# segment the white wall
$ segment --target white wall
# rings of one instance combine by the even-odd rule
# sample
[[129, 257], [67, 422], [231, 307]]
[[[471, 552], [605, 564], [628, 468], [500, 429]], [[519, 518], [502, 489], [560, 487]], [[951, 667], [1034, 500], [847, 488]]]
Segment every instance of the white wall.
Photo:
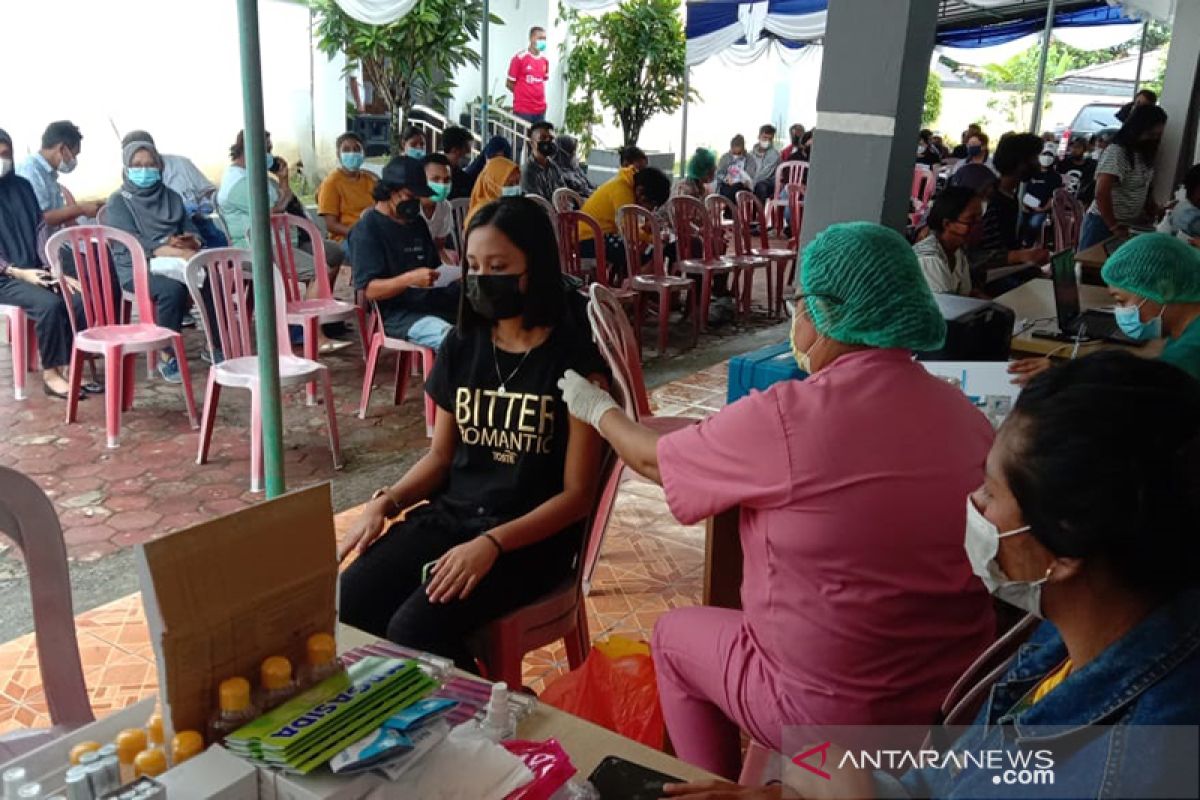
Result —
[[[215, 182], [228, 162], [228, 150], [243, 122], [236, 11], [233, 0], [122, 0], [118, 3], [89, 0], [55, 0], [52, 13], [33, 3], [21, 3], [5, 9], [4, 26], [11, 26], [0, 50], [0, 74], [5, 75], [0, 125], [12, 134], [18, 155], [37, 150], [45, 124], [55, 119], [70, 119], [82, 128], [84, 140], [78, 169], [61, 181], [79, 197], [106, 195], [120, 183], [119, 135], [138, 127], [151, 131], [162, 151], [190, 156]], [[332, 153], [332, 140], [344, 125], [344, 88], [337, 77], [340, 67], [310, 47], [308, 10], [301, 4], [264, 0], [259, 4], [266, 126], [272, 132], [276, 152], [294, 163], [299, 156], [311, 170], [314, 126], [311, 90], [313, 73], [325, 87], [315, 127], [318, 147]]]

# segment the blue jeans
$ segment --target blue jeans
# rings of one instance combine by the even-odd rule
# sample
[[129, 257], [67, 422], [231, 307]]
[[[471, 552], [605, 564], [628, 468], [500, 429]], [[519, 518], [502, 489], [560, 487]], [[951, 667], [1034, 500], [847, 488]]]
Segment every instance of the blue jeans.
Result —
[[1080, 239], [1077, 250], [1082, 251], [1111, 237], [1112, 233], [1099, 214], [1087, 213], [1081, 227]]
[[1042, 237], [1045, 224], [1048, 214], [1045, 212], [1030, 212], [1025, 221], [1025, 228], [1024, 245], [1027, 247], [1039, 247], [1042, 243]]
[[439, 317], [430, 315], [419, 319], [409, 327], [407, 334], [404, 338], [412, 343], [437, 350], [446, 336], [452, 328], [452, 324]]

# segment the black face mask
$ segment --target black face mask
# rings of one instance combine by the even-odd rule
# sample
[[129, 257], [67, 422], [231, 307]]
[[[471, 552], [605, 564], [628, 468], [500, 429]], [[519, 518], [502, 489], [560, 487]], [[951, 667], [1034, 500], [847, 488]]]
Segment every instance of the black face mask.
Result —
[[420, 200], [415, 199], [406, 200], [398, 202], [396, 206], [396, 215], [398, 219], [409, 221], [415, 220], [420, 215]]
[[801, 143], [801, 136], [797, 135], [793, 135], [791, 138], [791, 144], [795, 147], [799, 147]]
[[1136, 143], [1135, 150], [1148, 160], [1153, 160], [1159, 150], [1160, 140], [1153, 139], [1151, 140], [1143, 140]]
[[545, 140], [538, 142], [537, 147], [539, 154], [548, 157], [553, 157], [557, 152], [557, 144], [552, 140]]
[[487, 275], [467, 274], [465, 284], [466, 298], [476, 313], [488, 320], [495, 321], [520, 316], [524, 310], [524, 296], [520, 289], [520, 275]]

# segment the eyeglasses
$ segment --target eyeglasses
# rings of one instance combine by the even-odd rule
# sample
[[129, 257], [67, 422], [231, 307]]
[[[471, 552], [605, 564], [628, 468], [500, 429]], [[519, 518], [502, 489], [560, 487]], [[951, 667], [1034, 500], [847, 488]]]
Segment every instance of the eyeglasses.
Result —
[[800, 313], [811, 319], [811, 315], [808, 311], [806, 303], [800, 302], [810, 298], [837, 306], [843, 305], [845, 301], [841, 298], [831, 294], [819, 293], [809, 293], [805, 294], [797, 294], [792, 299], [785, 300], [784, 304], [789, 314], [793, 319]]

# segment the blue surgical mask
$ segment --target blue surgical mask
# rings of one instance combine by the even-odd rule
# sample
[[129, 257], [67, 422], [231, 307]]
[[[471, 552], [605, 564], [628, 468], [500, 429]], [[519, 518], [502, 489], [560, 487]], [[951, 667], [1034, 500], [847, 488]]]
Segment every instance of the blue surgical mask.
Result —
[[267, 152], [265, 155], [265, 162], [267, 170], [270, 171], [274, 166], [275, 162], [275, 158], [272, 152]]
[[539, 52], [544, 52], [547, 48], [547, 42], [544, 38], [536, 41], [536, 47]]
[[514, 185], [512, 186], [504, 186], [501, 190], [501, 195], [505, 197], [518, 197], [522, 195], [522, 189], [520, 185]]
[[1137, 341], [1150, 341], [1162, 337], [1162, 312], [1149, 322], [1143, 322], [1140, 317], [1140, 309], [1146, 301], [1144, 300], [1135, 306], [1117, 306], [1114, 310], [1115, 321], [1122, 332], [1128, 337]]
[[126, 168], [126, 173], [127, 177], [131, 183], [140, 188], [149, 188], [157, 184], [161, 179], [161, 172], [159, 168], [155, 167], [131, 167]]
[[422, 148], [410, 147], [405, 149], [405, 155], [411, 158], [419, 160], [424, 159], [427, 153], [426, 149]]
[[362, 166], [365, 160], [365, 155], [361, 152], [342, 152], [340, 155], [340, 161], [343, 167], [351, 171], [358, 171]]
[[436, 202], [446, 201], [449, 197], [451, 187], [449, 183], [429, 182], [430, 189], [433, 193], [430, 199]]

